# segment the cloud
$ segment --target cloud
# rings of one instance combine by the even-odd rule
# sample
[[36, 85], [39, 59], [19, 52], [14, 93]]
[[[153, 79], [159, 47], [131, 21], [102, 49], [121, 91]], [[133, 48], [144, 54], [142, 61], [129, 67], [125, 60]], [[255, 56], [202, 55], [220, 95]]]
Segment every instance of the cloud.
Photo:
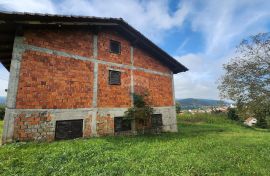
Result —
[[[258, 0], [259, 1], [245, 0], [234, 1], [232, 0], [220, 1], [210, 0], [201, 2], [199, 1], [189, 1], [191, 0], [182, 2], [184, 3], [189, 3], [190, 13], [187, 20], [191, 23], [191, 29], [195, 32], [201, 33], [204, 39], [205, 49], [199, 53], [189, 53], [182, 56], [176, 56], [177, 60], [184, 64], [190, 69], [188, 72], [175, 75], [175, 89], [177, 98], [187, 98], [191, 97], [200, 98], [209, 98], [218, 99], [217, 80], [223, 74], [222, 65], [228, 62], [229, 58], [234, 57], [234, 48], [242, 39], [254, 34], [261, 32], [265, 32], [270, 29], [267, 25], [270, 14], [269, 8], [270, 6], [270, 1], [266, 1]], [[178, 50], [182, 49], [186, 42], [185, 41], [179, 46]]]
[[56, 13], [55, 5], [49, 0], [22, 0], [1, 0], [0, 2], [0, 6], [1, 10], [12, 11], [26, 12], [45, 13], [49, 13], [53, 14]]
[[2, 0], [0, 3], [0, 9], [5, 10], [11, 11], [30, 12], [66, 14], [69, 15], [71, 14], [76, 15], [95, 16], [104, 17], [113, 17], [122, 18], [155, 42], [161, 43], [166, 34], [166, 31], [176, 27], [181, 27], [186, 17], [189, 12], [189, 3], [178, 3], [176, 10], [172, 12], [169, 7], [169, 1], [165, 0], [158, 0], [154, 1], [142, 0], [144, 1], [136, 0], [117, 0], [119, 1], [111, 0], [102, 1], [98, 0], [64, 0], [60, 1], [44, 0], [37, 1], [35, 0]]
[[211, 61], [204, 58], [205, 56], [201, 54], [193, 54], [191, 53], [180, 57], [176, 57], [178, 61], [184, 64], [189, 70], [188, 72], [182, 73], [174, 76], [175, 86], [175, 94], [177, 98], [191, 98], [189, 97], [198, 98], [210, 98], [217, 99], [218, 95], [218, 91], [216, 89], [216, 85], [214, 80], [216, 80], [217, 76], [218, 75], [214, 73], [216, 69], [211, 69], [209, 66]]
[[191, 19], [192, 29], [199, 32], [203, 33], [206, 43], [206, 49], [205, 53], [211, 55], [221, 55], [232, 49], [231, 48], [243, 38], [247, 37], [248, 35], [255, 34], [259, 32], [266, 31], [266, 25], [270, 16], [270, 13], [269, 9], [270, 5], [270, 1], [259, 0], [255, 1], [251, 0], [241, 0], [237, 1], [231, 0], [222, 1], [208, 0], [202, 4], [197, 1], [193, 1], [191, 9], [192, 9]]
[[2, 64], [0, 64], [0, 96], [6, 96], [5, 88], [6, 90], [8, 87], [8, 78], [9, 74], [7, 70], [6, 70]]
[[88, 1], [84, 0], [80, 1], [74, 0], [64, 0], [61, 4], [57, 4], [57, 8], [59, 13], [66, 14], [87, 15], [105, 17], [121, 17], [152, 40], [156, 42], [161, 42], [164, 37], [166, 31], [171, 29], [175, 27], [181, 27], [189, 11], [189, 4], [179, 4], [175, 12], [170, 12], [168, 1], [154, 1], [122, 0], [114, 1], [116, 0], [107, 0], [105, 5], [104, 1], [96, 0]]

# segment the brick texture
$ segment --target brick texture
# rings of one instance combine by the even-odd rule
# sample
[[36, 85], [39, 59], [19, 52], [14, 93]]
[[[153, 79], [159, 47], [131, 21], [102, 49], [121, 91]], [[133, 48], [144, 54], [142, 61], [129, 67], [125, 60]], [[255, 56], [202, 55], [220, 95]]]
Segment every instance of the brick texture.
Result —
[[15, 118], [14, 131], [14, 139], [17, 141], [21, 141], [40, 140], [50, 141], [54, 140], [54, 131], [55, 131], [53, 122], [51, 122], [51, 117], [49, 113], [43, 112], [41, 113], [35, 113], [28, 115], [22, 113]]
[[[124, 38], [115, 32], [109, 31], [104, 31], [98, 34], [98, 58], [105, 61], [117, 63], [130, 65], [131, 64], [130, 55], [130, 43]], [[121, 44], [121, 53], [119, 54], [111, 53], [110, 50], [110, 40], [114, 40], [120, 42]]]
[[25, 39], [25, 43], [28, 44], [36, 46], [45, 48], [52, 49], [69, 53], [87, 57], [92, 57], [93, 55], [93, 35], [92, 33], [88, 31], [68, 30], [63, 30], [57, 29], [59, 30], [35, 30], [27, 31], [24, 33]]
[[[110, 67], [105, 65], [99, 65], [98, 80], [98, 107], [130, 107], [131, 105], [130, 92], [130, 84], [131, 80], [130, 75], [130, 70], [121, 68], [114, 67]], [[109, 71], [111, 68], [114, 69], [119, 69], [121, 72], [121, 85], [109, 85]]]
[[106, 116], [97, 116], [97, 134], [101, 136], [114, 134], [114, 120], [109, 114]]
[[23, 55], [20, 72], [18, 89], [16, 107], [20, 109], [27, 108], [31, 109], [32, 108], [54, 109], [81, 108], [91, 107], [92, 103], [93, 75], [93, 64], [90, 62], [83, 61], [42, 53], [31, 51], [26, 51]]
[[164, 106], [173, 106], [172, 87], [171, 77], [157, 75], [140, 71], [134, 71], [134, 88], [135, 92], [140, 93], [147, 92], [149, 95], [149, 101], [152, 105], [153, 106], [157, 107]]
[[165, 66], [160, 62], [156, 59], [149, 55], [148, 53], [141, 49], [135, 47], [134, 50], [134, 66], [140, 67], [156, 71], [167, 73], [171, 73], [170, 69]]

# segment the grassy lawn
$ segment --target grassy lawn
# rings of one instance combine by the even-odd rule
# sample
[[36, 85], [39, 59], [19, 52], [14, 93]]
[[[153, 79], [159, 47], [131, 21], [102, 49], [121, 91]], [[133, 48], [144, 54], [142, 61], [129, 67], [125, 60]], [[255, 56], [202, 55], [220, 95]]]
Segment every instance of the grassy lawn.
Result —
[[0, 175], [97, 175], [270, 175], [270, 132], [268, 131], [243, 127], [220, 116], [202, 115], [186, 115], [178, 119], [179, 125], [179, 133], [166, 133], [159, 135], [131, 136], [132, 137], [107, 137], [48, 143], [20, 143], [8, 145], [0, 147]]

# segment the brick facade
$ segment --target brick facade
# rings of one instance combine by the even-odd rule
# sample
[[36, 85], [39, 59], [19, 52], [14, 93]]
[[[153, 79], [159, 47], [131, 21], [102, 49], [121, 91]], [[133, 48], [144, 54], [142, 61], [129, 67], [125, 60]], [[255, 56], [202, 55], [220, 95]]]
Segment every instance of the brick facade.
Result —
[[30, 51], [26, 51], [22, 57], [17, 97], [16, 108], [21, 109], [56, 109], [81, 108], [90, 107], [92, 102], [93, 86], [93, 63], [89, 62], [72, 59], [39, 52]]
[[[74, 117], [79, 118], [80, 116], [76, 109], [89, 109], [88, 115], [81, 116], [84, 121], [83, 136], [84, 137], [114, 134], [114, 117], [122, 116], [127, 109], [132, 106], [132, 86], [135, 92], [147, 91], [152, 105], [156, 107], [173, 107], [165, 112], [174, 111], [174, 105], [173, 88], [171, 70], [145, 51], [137, 47], [133, 47], [130, 42], [118, 33], [106, 30], [97, 32], [97, 49], [95, 52], [94, 41], [94, 34], [88, 31], [62, 30], [28, 30], [24, 33], [22, 46], [31, 46], [38, 47], [38, 51], [26, 48], [21, 56], [18, 86], [16, 98], [16, 109], [27, 109], [40, 110], [36, 113], [27, 112], [17, 113], [14, 117], [14, 125], [13, 140], [23, 141], [34, 140], [45, 140], [49, 141], [54, 140], [55, 132], [55, 122], [60, 119], [63, 120], [70, 120]], [[121, 72], [121, 85], [108, 85], [109, 70], [116, 70]], [[110, 52], [110, 40], [114, 40], [121, 43], [121, 54], [115, 54]], [[63, 110], [63, 113], [56, 113], [52, 115], [45, 110], [51, 109]], [[175, 129], [174, 122], [176, 117], [172, 117], [167, 123]], [[104, 112], [103, 108], [111, 108], [103, 115], [96, 115], [100, 112]], [[76, 113], [66, 113], [65, 110], [76, 110]], [[97, 83], [97, 88], [95, 91], [95, 79]], [[132, 56], [131, 48], [135, 48]], [[96, 69], [97, 73], [95, 73], [95, 64], [98, 64]], [[93, 101], [97, 102], [95, 107]], [[97, 57], [94, 56], [96, 51]], [[77, 58], [73, 58], [75, 54]]]

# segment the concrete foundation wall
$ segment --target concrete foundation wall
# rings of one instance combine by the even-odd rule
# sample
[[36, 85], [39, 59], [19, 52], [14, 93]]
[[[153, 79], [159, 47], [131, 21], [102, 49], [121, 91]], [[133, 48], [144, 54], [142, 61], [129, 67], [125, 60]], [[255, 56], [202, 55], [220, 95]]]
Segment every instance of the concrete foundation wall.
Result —
[[[53, 141], [55, 137], [55, 131], [56, 121], [63, 120], [68, 120], [83, 119], [83, 137], [99, 136], [110, 135], [114, 135], [114, 117], [122, 117], [127, 109], [128, 108], [106, 108], [72, 109], [8, 109], [7, 107], [5, 119], [12, 119], [12, 122], [8, 123], [13, 125], [12, 130], [5, 132], [5, 135], [3, 137], [3, 143], [8, 143], [18, 141]], [[162, 131], [167, 132], [177, 132], [176, 118], [174, 118], [175, 112], [175, 107], [174, 106], [170, 107], [154, 107], [154, 114], [162, 114], [162, 118], [163, 124]], [[132, 131], [136, 132], [134, 124], [132, 126]]]

